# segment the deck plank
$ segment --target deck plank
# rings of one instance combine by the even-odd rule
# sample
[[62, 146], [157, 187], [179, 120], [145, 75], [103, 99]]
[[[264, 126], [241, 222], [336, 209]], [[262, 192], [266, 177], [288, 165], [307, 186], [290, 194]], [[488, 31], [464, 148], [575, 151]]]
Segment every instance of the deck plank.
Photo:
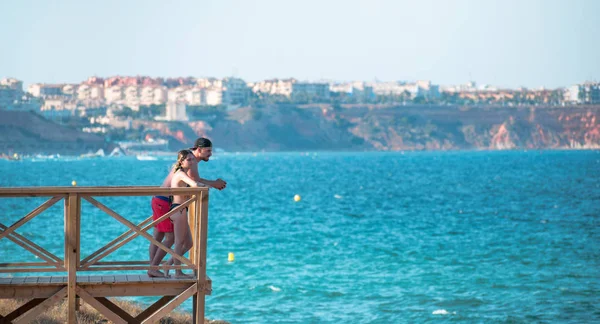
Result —
[[115, 276], [111, 275], [103, 275], [102, 278], [102, 282], [107, 283], [114, 283], [115, 281]]
[[51, 277], [47, 276], [41, 276], [43, 277], [39, 277], [38, 283], [41, 284], [49, 284], [50, 282]]
[[11, 281], [11, 285], [18, 284], [23, 284], [25, 281], [26, 277], [13, 277]]
[[50, 278], [50, 282], [53, 283], [66, 283], [66, 277], [62, 276], [53, 276]]
[[89, 283], [102, 283], [102, 276], [89, 276]]
[[126, 275], [127, 279], [127, 282], [132, 282], [138, 283], [142, 282], [140, 275], [128, 275], [130, 274]]
[[127, 275], [118, 275], [114, 276], [114, 281], [117, 282], [127, 282]]
[[0, 284], [10, 284], [10, 283], [12, 279], [12, 277], [0, 277]]
[[39, 277], [33, 276], [27, 276], [26, 278], [25, 276], [25, 281], [23, 282], [31, 284], [32, 283], [37, 283], [39, 279]]

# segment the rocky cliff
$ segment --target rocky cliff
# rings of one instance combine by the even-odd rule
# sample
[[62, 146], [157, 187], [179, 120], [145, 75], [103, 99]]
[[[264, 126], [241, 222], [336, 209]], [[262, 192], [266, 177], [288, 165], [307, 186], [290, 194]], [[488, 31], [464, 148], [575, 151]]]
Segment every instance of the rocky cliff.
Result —
[[[526, 149], [600, 148], [600, 125], [598, 121], [600, 107], [533, 107], [525, 108], [434, 106], [410, 106], [388, 107], [369, 106], [333, 107], [328, 105], [301, 107], [289, 105], [255, 108], [244, 108], [206, 120], [190, 122], [176, 126], [179, 130], [181, 145], [193, 142], [194, 136], [207, 136], [215, 140], [215, 146], [231, 151], [328, 150], [391, 150]], [[165, 134], [174, 134], [173, 129], [168, 129]]]
[[430, 107], [413, 106], [381, 109], [369, 109], [360, 113], [343, 111], [339, 114], [353, 124], [348, 130], [356, 136], [362, 138], [376, 149], [387, 150], [475, 149], [544, 149], [577, 148], [600, 148], [600, 125], [598, 121], [599, 107], [585, 108], [578, 107], [568, 108], [537, 107], [523, 108], [505, 108], [477, 107], [473, 108], [436, 106]]
[[[420, 106], [383, 107], [379, 106], [342, 106], [316, 105], [310, 106], [275, 105], [256, 108], [245, 107], [230, 112], [213, 113], [198, 120], [183, 123], [165, 122], [134, 121], [133, 128], [141, 127], [159, 133], [170, 140], [170, 149], [174, 151], [189, 146], [198, 135], [212, 138], [216, 147], [231, 151], [353, 150], [384, 150], [539, 149], [600, 148], [600, 107], [538, 107], [518, 108], [496, 107]], [[84, 152], [101, 148], [110, 149], [100, 136], [80, 132], [75, 129], [55, 124], [34, 113], [0, 112], [0, 152], [18, 151], [57, 153], [73, 151]]]

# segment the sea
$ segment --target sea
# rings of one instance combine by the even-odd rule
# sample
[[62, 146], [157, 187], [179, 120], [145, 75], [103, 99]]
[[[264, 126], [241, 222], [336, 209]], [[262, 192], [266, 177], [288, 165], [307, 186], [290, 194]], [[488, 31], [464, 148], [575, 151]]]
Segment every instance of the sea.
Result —
[[[600, 323], [600, 151], [526, 151], [219, 153], [199, 165], [201, 177], [210, 179], [221, 178], [228, 182], [225, 191], [210, 190], [207, 272], [213, 283], [212, 295], [206, 298], [206, 317], [239, 323]], [[75, 180], [78, 186], [160, 185], [176, 158], [175, 154], [143, 162], [132, 157], [84, 159], [80, 158], [27, 158], [20, 161], [0, 161], [0, 187], [69, 186]], [[82, 206], [82, 255], [88, 254], [126, 230], [125, 226], [85, 202]], [[63, 233], [62, 204], [57, 204], [22, 227], [17, 232], [61, 256]], [[150, 197], [97, 198], [134, 223], [151, 216]], [[1, 222], [8, 226], [32, 210], [39, 198], [2, 198]], [[119, 250], [114, 259], [147, 260], [148, 242], [139, 237]], [[27, 252], [6, 239], [0, 240], [0, 260], [28, 261]], [[137, 298], [133, 301], [149, 305], [153, 299]], [[191, 302], [185, 302], [179, 310], [191, 311]], [[231, 252], [235, 260], [227, 260]]]

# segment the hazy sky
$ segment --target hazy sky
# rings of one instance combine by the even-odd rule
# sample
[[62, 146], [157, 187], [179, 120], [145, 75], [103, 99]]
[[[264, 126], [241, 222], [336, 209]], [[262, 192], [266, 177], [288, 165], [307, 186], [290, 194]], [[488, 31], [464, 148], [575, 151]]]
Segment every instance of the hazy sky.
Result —
[[438, 84], [454, 84], [474, 80], [479, 83], [511, 87], [557, 87], [590, 80], [600, 80], [600, 1], [506, 0], [447, 1], [385, 0], [288, 0], [104, 1], [19, 1], [0, 2], [0, 76], [16, 77], [28, 84], [36, 82], [80, 82], [93, 75], [104, 77], [118, 75], [241, 77], [247, 81], [292, 77], [302, 80], [379, 80], [386, 81], [427, 79]]

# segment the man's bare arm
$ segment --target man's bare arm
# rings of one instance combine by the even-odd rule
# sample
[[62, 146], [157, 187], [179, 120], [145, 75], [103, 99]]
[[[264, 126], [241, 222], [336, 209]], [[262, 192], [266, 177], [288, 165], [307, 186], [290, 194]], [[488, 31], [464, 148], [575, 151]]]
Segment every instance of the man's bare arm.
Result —
[[205, 179], [200, 177], [198, 172], [197, 165], [196, 166], [189, 169], [187, 173], [189, 177], [200, 183], [205, 185], [206, 186], [214, 188], [220, 190], [224, 189], [226, 186], [226, 182], [221, 179], [211, 180]]

